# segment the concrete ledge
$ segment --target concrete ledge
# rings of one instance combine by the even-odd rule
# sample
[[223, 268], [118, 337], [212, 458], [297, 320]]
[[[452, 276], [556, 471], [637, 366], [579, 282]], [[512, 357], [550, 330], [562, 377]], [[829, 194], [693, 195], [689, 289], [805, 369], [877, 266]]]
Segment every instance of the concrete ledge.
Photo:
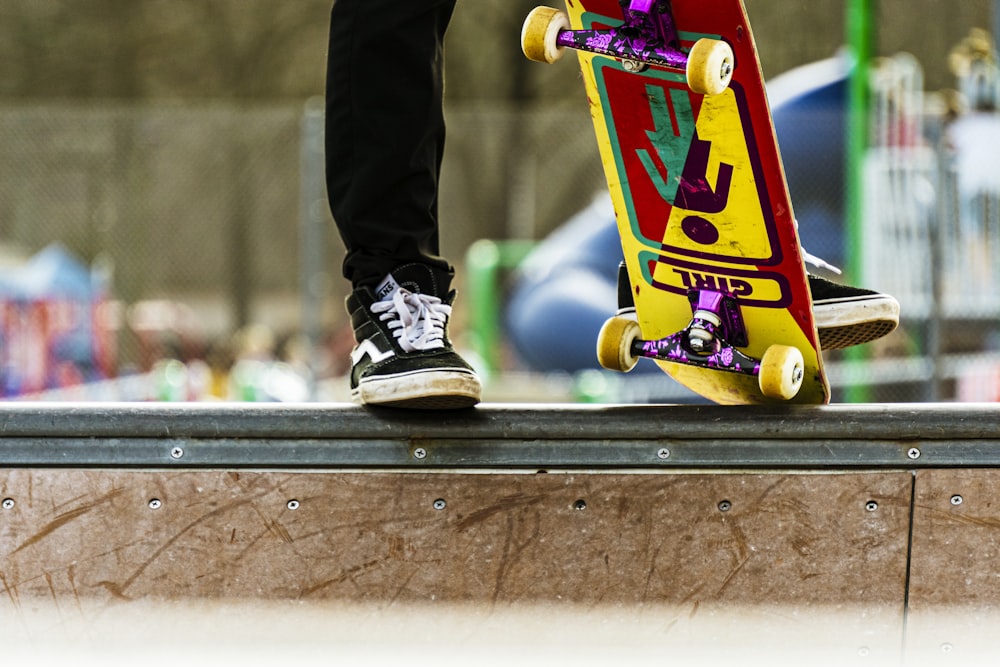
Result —
[[[1000, 418], [998, 406], [880, 405], [774, 409], [674, 406], [486, 406], [459, 414], [413, 414], [335, 405], [6, 404], [0, 407], [0, 588], [0, 639], [37, 627], [92, 631], [104, 619], [206, 606], [254, 616], [283, 609], [312, 610], [320, 618], [369, 618], [369, 637], [378, 637], [376, 620], [481, 619], [469, 632], [496, 638], [498, 618], [521, 632], [561, 621], [613, 625], [615, 645], [700, 658], [723, 636], [736, 642], [727, 656], [745, 657], [738, 640], [750, 638], [769, 664], [780, 664], [775, 642], [800, 642], [792, 664], [895, 664], [918, 651], [933, 665], [945, 649], [967, 659], [972, 649], [992, 658], [1000, 644], [991, 629], [1000, 615]], [[599, 635], [581, 630], [573, 635], [578, 646]], [[438, 640], [451, 647], [447, 628], [437, 627]]]

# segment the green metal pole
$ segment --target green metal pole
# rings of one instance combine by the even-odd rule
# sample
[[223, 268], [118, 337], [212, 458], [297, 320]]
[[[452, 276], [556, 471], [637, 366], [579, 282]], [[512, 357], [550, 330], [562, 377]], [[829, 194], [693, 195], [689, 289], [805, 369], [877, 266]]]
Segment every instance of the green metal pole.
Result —
[[516, 268], [534, 247], [536, 242], [529, 240], [517, 240], [495, 241], [481, 238], [470, 246], [466, 254], [467, 285], [469, 292], [469, 301], [472, 305], [469, 326], [469, 336], [472, 349], [478, 357], [479, 365], [477, 369], [488, 378], [501, 369], [501, 349], [502, 271]]
[[471, 306], [469, 326], [469, 335], [471, 346], [478, 357], [481, 366], [476, 370], [488, 376], [496, 371], [499, 365], [499, 310], [498, 277], [500, 266], [500, 250], [496, 242], [488, 239], [481, 239], [472, 244], [467, 251], [466, 258], [467, 284]]
[[[864, 231], [864, 160], [868, 146], [869, 96], [869, 64], [871, 59], [874, 34], [872, 18], [878, 0], [847, 0], [846, 39], [852, 61], [848, 89], [846, 133], [845, 187], [846, 241], [848, 278], [854, 285], [863, 285], [864, 278], [863, 255]], [[851, 384], [847, 389], [845, 399], [849, 402], [866, 402], [870, 397], [869, 387], [864, 384]], [[845, 356], [852, 365], [862, 363], [866, 357], [865, 350], [859, 347], [849, 349]]]

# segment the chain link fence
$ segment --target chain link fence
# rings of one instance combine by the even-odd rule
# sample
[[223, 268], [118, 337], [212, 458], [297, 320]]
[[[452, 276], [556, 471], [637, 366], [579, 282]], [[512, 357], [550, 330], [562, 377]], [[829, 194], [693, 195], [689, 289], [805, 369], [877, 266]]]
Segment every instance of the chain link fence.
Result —
[[[60, 244], [107, 287], [108, 306], [87, 327], [105, 327], [113, 333], [114, 376], [161, 373], [141, 390], [133, 382], [126, 398], [248, 397], [254, 393], [232, 388], [232, 370], [241, 359], [277, 360], [300, 369], [313, 381], [341, 375], [352, 340], [341, 306], [348, 287], [338, 274], [342, 249], [325, 206], [320, 102], [307, 105], [29, 106], [0, 106], [0, 264], [8, 274], [51, 244]], [[1000, 202], [988, 188], [968, 198], [961, 187], [960, 156], [946, 140], [949, 116], [929, 103], [912, 61], [900, 57], [876, 81], [875, 141], [868, 160], [869, 210], [865, 247], [866, 285], [897, 295], [903, 310], [903, 326], [857, 362], [829, 354], [831, 378], [836, 388], [858, 383], [872, 388], [872, 400], [995, 400], [1000, 394], [1000, 343], [996, 323], [1000, 310], [1000, 279], [996, 259], [1000, 246]], [[579, 99], [546, 106], [475, 104], [448, 107], [449, 136], [442, 182], [441, 210], [443, 251], [457, 266], [459, 287], [465, 286], [465, 251], [478, 239], [533, 241], [543, 238], [584, 207], [605, 184], [589, 115]], [[647, 400], [663, 396], [665, 377], [628, 383], [602, 382], [596, 391], [593, 378], [537, 383], [550, 399]], [[212, 373], [189, 373], [182, 382], [199, 376], [200, 387], [179, 392], [162, 388], [169, 359], [204, 362]], [[454, 321], [455, 339], [464, 346], [470, 304], [462, 302]], [[908, 124], [911, 142], [878, 129]], [[900, 112], [901, 80], [914, 95]], [[257, 392], [257, 400], [280, 400], [280, 393]], [[52, 340], [33, 356], [54, 354]], [[816, 184], [800, 182], [795, 187], [806, 192]], [[305, 335], [305, 351], [292, 345]], [[505, 370], [523, 371], [515, 359]], [[54, 374], [45, 388], [60, 387]], [[102, 385], [102, 395], [122, 398]], [[830, 252], [822, 247], [809, 247], [816, 255]]]
[[[321, 101], [311, 100], [307, 105], [45, 106], [0, 106], [0, 269], [15, 276], [33, 256], [56, 243], [107, 286], [105, 317], [87, 325], [107, 328], [114, 342], [115, 375], [156, 372], [164, 359], [207, 360], [210, 366], [230, 370], [240, 356], [278, 356], [282, 341], [296, 341], [308, 330], [316, 350], [305, 353], [314, 377], [341, 373], [350, 338], [342, 305], [348, 287], [338, 272], [343, 250], [327, 210], [323, 177]], [[542, 236], [572, 214], [604, 182], [586, 109], [525, 109], [483, 106], [448, 108], [449, 136], [441, 198], [444, 253], [457, 265], [461, 284], [464, 250], [477, 239]], [[53, 342], [20, 328], [11, 335], [36, 339], [31, 357], [54, 356]], [[132, 382], [128, 397], [178, 393], [154, 388], [139, 393]], [[61, 382], [47, 377], [44, 389], [59, 389]], [[7, 300], [34, 300], [8, 293]], [[24, 348], [1, 341], [7, 351]], [[461, 319], [456, 322], [456, 338], [461, 339]], [[28, 363], [12, 357], [7, 364]]]
[[30, 253], [58, 240], [87, 263], [99, 262], [114, 274], [114, 292], [126, 302], [180, 296], [215, 307], [216, 311], [203, 317], [210, 332], [226, 329], [237, 319], [245, 321], [252, 303], [242, 304], [269, 292], [295, 292], [296, 280], [299, 108], [85, 108], [30, 107], [0, 109], [0, 144], [5, 158], [0, 164], [0, 241], [11, 252]]
[[[230, 335], [251, 323], [264, 322], [280, 336], [297, 329], [299, 185], [300, 106], [105, 106], [65, 107], [49, 105], [0, 107], [0, 245], [6, 258], [6, 273], [16, 276], [24, 260], [57, 243], [83, 266], [104, 276], [114, 315], [99, 324], [113, 330], [117, 363], [115, 373], [146, 372], [164, 357], [204, 358], [228, 345]], [[46, 284], [36, 287], [38, 299], [61, 299], [67, 286]], [[25, 301], [24, 295], [7, 296]]]
[[978, 55], [974, 72], [958, 73], [958, 90], [930, 96], [924, 92], [922, 70], [916, 59], [906, 53], [882, 60], [873, 75], [873, 141], [866, 160], [866, 225], [862, 250], [865, 272], [878, 287], [896, 295], [902, 307], [902, 328], [890, 345], [882, 348], [869, 373], [873, 383], [907, 400], [1000, 401], [1000, 182], [995, 163], [1000, 146], [1000, 87], [994, 53], [990, 47]]

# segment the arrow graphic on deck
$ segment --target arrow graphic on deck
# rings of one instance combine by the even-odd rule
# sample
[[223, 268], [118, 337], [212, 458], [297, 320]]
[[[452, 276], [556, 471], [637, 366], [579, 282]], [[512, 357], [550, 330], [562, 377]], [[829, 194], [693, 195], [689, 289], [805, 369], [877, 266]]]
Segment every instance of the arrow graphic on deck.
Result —
[[702, 140], [698, 137], [689, 97], [685, 91], [672, 89], [669, 101], [663, 88], [655, 85], [647, 85], [646, 90], [649, 101], [655, 129], [646, 133], [660, 161], [666, 169], [665, 179], [647, 149], [638, 149], [637, 154], [658, 193], [666, 202], [691, 211], [706, 213], [718, 213], [725, 209], [732, 183], [733, 165], [720, 163], [714, 190], [709, 181], [708, 172], [711, 142]]

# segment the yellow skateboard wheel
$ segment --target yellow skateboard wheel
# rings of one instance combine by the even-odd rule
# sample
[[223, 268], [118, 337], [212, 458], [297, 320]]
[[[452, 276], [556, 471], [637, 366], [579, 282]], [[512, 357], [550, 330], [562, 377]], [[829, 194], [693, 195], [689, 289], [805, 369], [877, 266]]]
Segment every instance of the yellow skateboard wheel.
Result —
[[631, 371], [637, 364], [638, 358], [632, 351], [632, 343], [640, 337], [640, 326], [635, 320], [623, 317], [612, 317], [605, 322], [599, 333], [597, 341], [597, 355], [599, 363], [606, 369], [621, 372]]
[[570, 29], [569, 17], [566, 13], [550, 7], [540, 6], [530, 12], [526, 18], [522, 28], [521, 39], [522, 50], [526, 57], [531, 60], [544, 63], [554, 63], [560, 59], [564, 52], [564, 48], [557, 45], [556, 41], [560, 31]]
[[728, 43], [718, 40], [703, 38], [697, 41], [689, 52], [686, 73], [689, 88], [695, 93], [707, 95], [718, 95], [725, 91], [728, 87], [733, 75], [734, 61], [734, 54]]
[[802, 384], [804, 375], [804, 361], [802, 353], [798, 348], [782, 345], [773, 345], [768, 347], [761, 360], [760, 372], [758, 378], [758, 383], [763, 395], [769, 398], [784, 400], [790, 400], [796, 396]]

